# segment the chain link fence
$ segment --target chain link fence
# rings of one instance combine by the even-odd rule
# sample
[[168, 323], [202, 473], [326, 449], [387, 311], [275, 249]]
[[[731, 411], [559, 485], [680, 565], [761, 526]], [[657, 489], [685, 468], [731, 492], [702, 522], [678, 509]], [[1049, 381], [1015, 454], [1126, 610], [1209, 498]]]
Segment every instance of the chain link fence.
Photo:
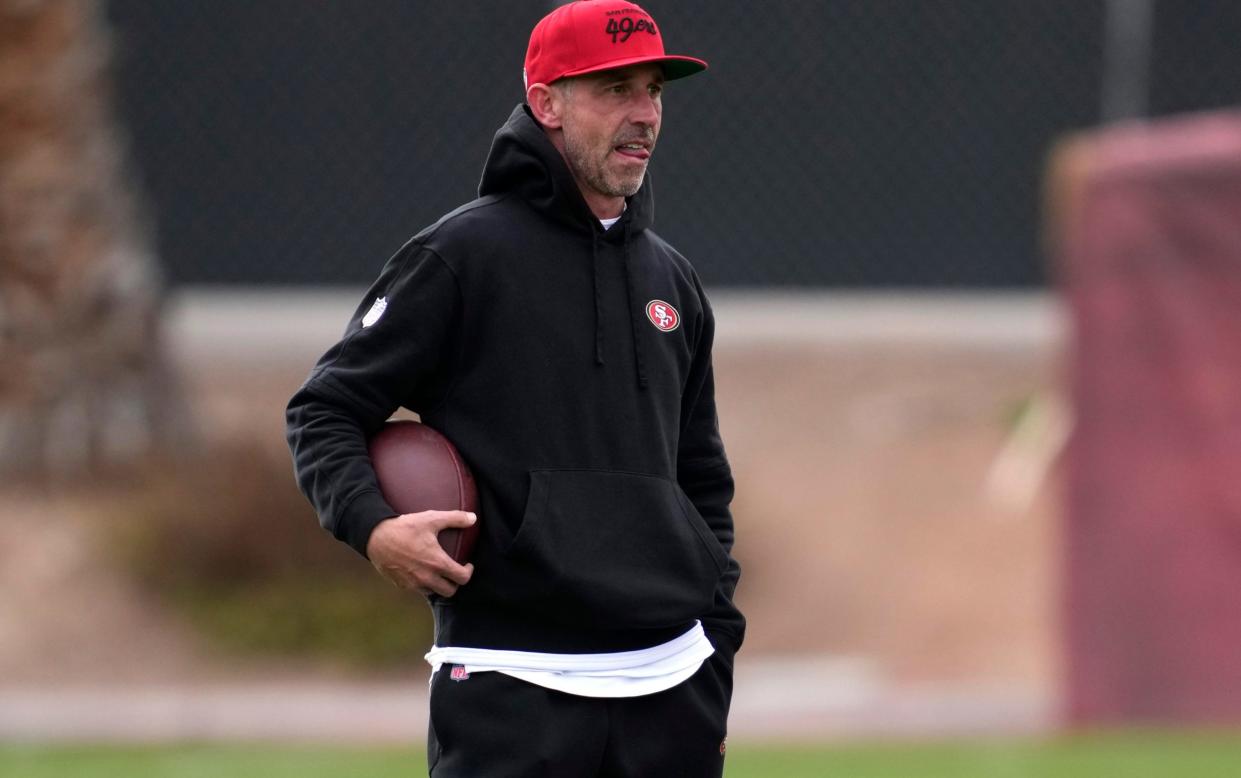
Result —
[[[1040, 236], [1041, 180], [1046, 154], [1058, 135], [1099, 122], [1110, 23], [1148, 2], [1150, 25], [1137, 53], [1144, 61], [1142, 92], [1152, 115], [1235, 105], [1241, 89], [1241, 5], [1230, 0], [785, 0], [759, 4], [720, 0], [646, 0], [672, 52], [700, 55], [712, 63], [708, 74], [672, 84], [666, 95], [664, 132], [652, 168], [657, 204], [656, 229], [692, 259], [709, 285], [881, 287], [1030, 287], [1045, 281]], [[173, 282], [277, 285], [364, 284], [403, 240], [473, 195], [492, 134], [522, 97], [520, 71], [529, 29], [554, 3], [477, 0], [467, 3], [370, 0], [366, 3], [226, 0], [210, 3], [109, 0], [120, 68], [122, 105], [139, 168], [158, 215], [160, 251]]]

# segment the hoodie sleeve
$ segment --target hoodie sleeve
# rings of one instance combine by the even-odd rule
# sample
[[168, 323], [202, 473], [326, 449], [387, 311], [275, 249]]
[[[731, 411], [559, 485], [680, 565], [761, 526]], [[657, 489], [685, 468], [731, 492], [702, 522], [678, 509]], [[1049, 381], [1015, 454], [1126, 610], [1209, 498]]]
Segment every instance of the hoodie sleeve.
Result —
[[410, 243], [389, 261], [348, 324], [344, 337], [321, 358], [286, 408], [286, 433], [299, 486], [315, 508], [322, 526], [364, 556], [371, 532], [378, 523], [399, 513], [383, 501], [367, 450], [367, 440], [401, 405], [416, 411], [432, 406], [448, 387], [453, 324], [460, 312], [460, 293], [454, 276], [437, 253]]
[[734, 525], [730, 507], [734, 492], [734, 483], [719, 430], [714, 394], [712, 351], [714, 332], [714, 316], [703, 293], [703, 318], [694, 359], [682, 400], [682, 426], [678, 452], [677, 475], [679, 484], [696, 508], [728, 555], [729, 563], [717, 586], [713, 609], [702, 619], [705, 630], [713, 636], [713, 644], [731, 654], [739, 648], [744, 638], [745, 620], [731, 600], [740, 575], [740, 566], [731, 554], [734, 540]]

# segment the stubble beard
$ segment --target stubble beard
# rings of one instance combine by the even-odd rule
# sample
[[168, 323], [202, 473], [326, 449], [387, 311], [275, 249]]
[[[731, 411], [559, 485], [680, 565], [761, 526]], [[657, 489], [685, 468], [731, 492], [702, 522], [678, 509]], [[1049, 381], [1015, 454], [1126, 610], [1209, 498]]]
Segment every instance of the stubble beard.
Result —
[[579, 142], [577, 138], [566, 133], [564, 137], [566, 158], [575, 177], [594, 191], [609, 197], [629, 197], [634, 195], [640, 188], [644, 178], [646, 166], [644, 164], [641, 170], [629, 175], [617, 174], [607, 168], [607, 155], [611, 153], [611, 146], [604, 152], [604, 156], [597, 161], [593, 159], [587, 144]]

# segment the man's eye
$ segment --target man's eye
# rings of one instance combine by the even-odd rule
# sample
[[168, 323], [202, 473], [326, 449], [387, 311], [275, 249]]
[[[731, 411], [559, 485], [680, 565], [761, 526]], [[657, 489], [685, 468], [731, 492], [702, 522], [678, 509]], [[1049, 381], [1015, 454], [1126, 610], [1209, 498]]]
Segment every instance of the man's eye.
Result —
[[663, 87], [658, 85], [654, 85], [649, 88], [649, 92], [652, 97], [658, 97], [662, 95]]

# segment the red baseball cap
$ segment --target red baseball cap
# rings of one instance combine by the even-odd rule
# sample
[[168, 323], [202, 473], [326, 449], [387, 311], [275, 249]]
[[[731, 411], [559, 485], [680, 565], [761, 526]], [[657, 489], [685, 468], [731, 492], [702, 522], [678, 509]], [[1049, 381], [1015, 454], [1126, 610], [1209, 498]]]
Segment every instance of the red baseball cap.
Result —
[[531, 34], [524, 67], [525, 86], [537, 83], [550, 84], [562, 78], [643, 63], [660, 63], [668, 80], [685, 77], [705, 70], [708, 63], [699, 59], [665, 54], [662, 37], [651, 16], [636, 4], [622, 0], [574, 0], [555, 9], [537, 24]]

